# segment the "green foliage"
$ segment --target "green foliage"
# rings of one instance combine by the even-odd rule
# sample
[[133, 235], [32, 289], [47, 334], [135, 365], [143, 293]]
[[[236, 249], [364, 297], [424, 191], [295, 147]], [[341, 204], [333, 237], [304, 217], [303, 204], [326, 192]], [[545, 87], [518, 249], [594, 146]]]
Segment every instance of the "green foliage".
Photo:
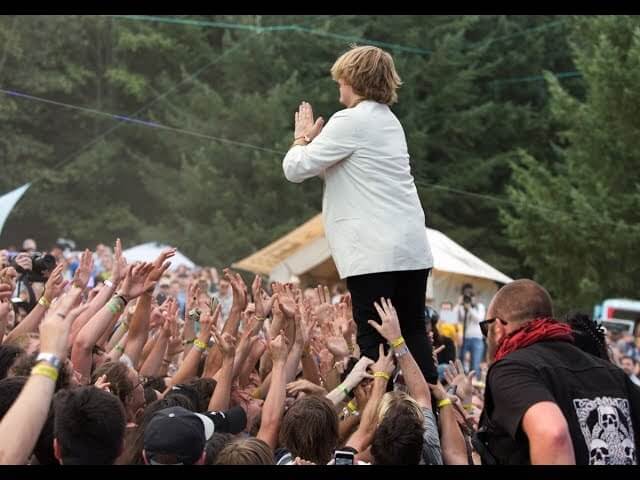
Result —
[[550, 109], [560, 126], [560, 137], [564, 148], [558, 149], [560, 159], [551, 165], [524, 151], [513, 165], [515, 174], [509, 194], [516, 207], [503, 209], [502, 218], [514, 245], [524, 254], [526, 263], [535, 270], [537, 279], [551, 290], [564, 308], [587, 308], [607, 297], [625, 297], [637, 298], [640, 281], [640, 267], [633, 255], [640, 230], [640, 174], [637, 167], [640, 156], [640, 134], [638, 116], [640, 94], [638, 90], [640, 53], [640, 20], [635, 17], [606, 16], [575, 19], [571, 42], [578, 68], [583, 72], [586, 88], [586, 98], [582, 100], [573, 96], [548, 74], [547, 81], [551, 95]]

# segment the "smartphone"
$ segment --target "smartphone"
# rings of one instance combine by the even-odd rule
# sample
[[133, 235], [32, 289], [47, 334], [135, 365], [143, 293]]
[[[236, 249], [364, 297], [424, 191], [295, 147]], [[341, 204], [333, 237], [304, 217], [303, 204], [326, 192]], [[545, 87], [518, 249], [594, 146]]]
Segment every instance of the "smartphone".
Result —
[[335, 465], [354, 465], [355, 461], [355, 454], [350, 451], [336, 450], [334, 454]]

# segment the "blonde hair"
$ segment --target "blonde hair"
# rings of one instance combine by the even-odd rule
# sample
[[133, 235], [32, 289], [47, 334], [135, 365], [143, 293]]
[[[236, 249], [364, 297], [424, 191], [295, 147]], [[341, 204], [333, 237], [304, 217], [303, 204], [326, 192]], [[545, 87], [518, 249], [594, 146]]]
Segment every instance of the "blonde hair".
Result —
[[380, 402], [378, 409], [378, 424], [380, 424], [388, 412], [393, 409], [401, 407], [406, 408], [414, 413], [421, 423], [424, 421], [424, 415], [420, 406], [410, 395], [402, 391], [397, 390], [395, 391], [385, 393]]
[[331, 68], [331, 74], [334, 81], [342, 80], [354, 89], [354, 93], [364, 98], [388, 105], [396, 103], [398, 99], [396, 92], [402, 82], [395, 68], [393, 59], [389, 53], [377, 47], [369, 46], [354, 47], [339, 57]]

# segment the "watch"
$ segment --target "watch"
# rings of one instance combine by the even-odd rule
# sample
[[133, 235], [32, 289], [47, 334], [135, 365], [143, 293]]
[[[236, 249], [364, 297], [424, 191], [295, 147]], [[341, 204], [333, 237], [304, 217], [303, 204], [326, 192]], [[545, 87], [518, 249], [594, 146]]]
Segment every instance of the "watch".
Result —
[[36, 359], [36, 363], [44, 361], [52, 365], [55, 369], [60, 369], [61, 364], [61, 361], [59, 357], [58, 358], [55, 354], [49, 353], [39, 353]]
[[400, 358], [410, 352], [405, 342], [402, 345], [394, 349], [394, 354], [396, 358]]

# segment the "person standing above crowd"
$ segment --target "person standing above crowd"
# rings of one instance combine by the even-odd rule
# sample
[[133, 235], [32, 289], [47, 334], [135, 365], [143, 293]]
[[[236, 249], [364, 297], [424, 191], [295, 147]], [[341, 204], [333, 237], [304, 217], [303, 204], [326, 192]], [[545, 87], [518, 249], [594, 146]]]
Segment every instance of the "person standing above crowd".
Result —
[[411, 171], [409, 154], [403, 127], [389, 107], [397, 102], [397, 90], [402, 83], [390, 55], [376, 46], [353, 47], [339, 58], [331, 68], [331, 76], [338, 84], [340, 101], [346, 108], [334, 114], [323, 130], [323, 118], [314, 119], [310, 103], [302, 102], [295, 116], [294, 142], [283, 160], [284, 175], [289, 181], [298, 183], [315, 176], [324, 178], [323, 214], [325, 233], [341, 279], [345, 279], [352, 298], [353, 315], [358, 326], [358, 344], [363, 355], [373, 359], [378, 359], [378, 345], [384, 340], [366, 321], [378, 317], [372, 305], [382, 297], [390, 298], [397, 307], [404, 338], [426, 378], [435, 382], [437, 373], [432, 357], [432, 346], [424, 331], [424, 296], [427, 280], [433, 261], [425, 227], [425, 217]]

